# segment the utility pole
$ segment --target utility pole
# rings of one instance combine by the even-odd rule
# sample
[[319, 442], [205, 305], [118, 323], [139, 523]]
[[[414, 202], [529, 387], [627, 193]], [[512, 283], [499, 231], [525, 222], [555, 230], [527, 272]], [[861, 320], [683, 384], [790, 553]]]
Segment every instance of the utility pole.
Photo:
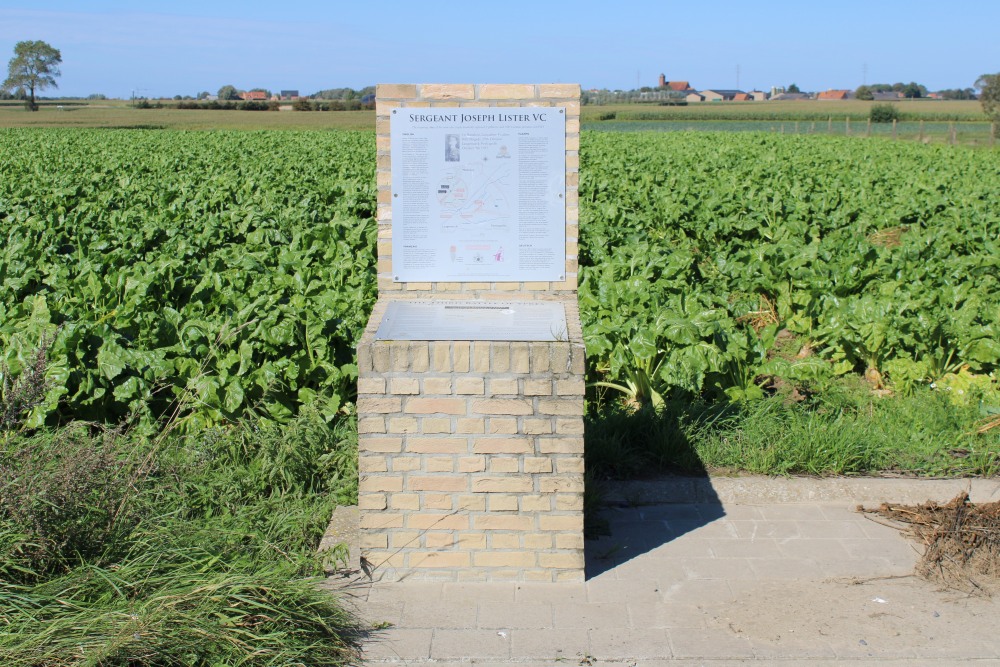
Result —
[[740, 91], [740, 66], [741, 65], [737, 64], [736, 69], [736, 89]]

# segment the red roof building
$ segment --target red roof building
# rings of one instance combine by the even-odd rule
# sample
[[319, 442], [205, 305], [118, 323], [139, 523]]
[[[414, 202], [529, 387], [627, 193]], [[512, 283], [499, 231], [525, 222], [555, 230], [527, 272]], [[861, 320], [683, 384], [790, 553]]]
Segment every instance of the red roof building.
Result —
[[659, 88], [666, 88], [674, 91], [683, 92], [687, 92], [693, 90], [688, 81], [666, 81], [664, 73], [659, 75]]
[[820, 92], [817, 97], [818, 100], [844, 100], [849, 99], [850, 91], [844, 90], [827, 90], [829, 91]]

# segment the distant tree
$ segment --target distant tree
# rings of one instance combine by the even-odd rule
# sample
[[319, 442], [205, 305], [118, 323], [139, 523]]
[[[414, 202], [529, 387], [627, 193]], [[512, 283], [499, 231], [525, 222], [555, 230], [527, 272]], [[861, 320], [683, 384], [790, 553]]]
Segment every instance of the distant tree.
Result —
[[28, 91], [29, 95], [27, 105], [29, 110], [33, 111], [37, 110], [35, 95], [36, 90], [40, 91], [48, 87], [58, 87], [54, 78], [61, 75], [58, 65], [62, 62], [60, 51], [43, 41], [22, 41], [15, 44], [14, 56], [8, 63], [8, 77], [3, 84], [3, 89], [12, 90]]
[[787, 89], [788, 94], [789, 93], [801, 93], [801, 91], [797, 85], [798, 84], [792, 83]]
[[858, 87], [855, 91], [855, 98], [859, 100], [871, 100], [874, 98], [872, 90], [869, 86], [863, 85]]
[[207, 91], [202, 91], [197, 94], [196, 99], [198, 100], [202, 100], [206, 99], [210, 97], [210, 93]]
[[104, 94], [99, 93], [96, 93], [88, 95], [87, 99], [90, 100], [106, 100], [107, 98], [108, 97]]
[[239, 92], [233, 85], [223, 85], [218, 92], [218, 100], [239, 100]]
[[261, 88], [253, 88], [248, 92], [264, 92], [269, 99], [271, 97], [271, 93], [269, 90]]
[[905, 85], [902, 90], [904, 97], [914, 99], [923, 97], [926, 93], [926, 88], [914, 82], [911, 82]]
[[965, 88], [963, 89], [945, 89], [937, 92], [942, 99], [949, 100], [976, 100], [975, 89], [973, 88]]
[[980, 100], [984, 113], [992, 120], [994, 136], [1000, 129], [1000, 89], [1000, 73], [993, 74], [985, 74], [979, 77], [975, 84], [980, 91]]

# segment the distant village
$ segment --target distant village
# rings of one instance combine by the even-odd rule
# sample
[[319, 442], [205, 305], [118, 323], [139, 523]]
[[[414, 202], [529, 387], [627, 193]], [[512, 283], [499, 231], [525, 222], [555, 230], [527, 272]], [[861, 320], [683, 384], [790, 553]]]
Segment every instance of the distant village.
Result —
[[672, 103], [725, 102], [754, 102], [792, 100], [821, 100], [834, 101], [855, 99], [881, 101], [895, 101], [907, 98], [938, 99], [976, 99], [972, 88], [935, 92], [930, 92], [923, 86], [914, 82], [908, 83], [862, 85], [855, 90], [833, 89], [817, 92], [802, 92], [793, 84], [787, 87], [771, 87], [769, 91], [715, 88], [698, 89], [685, 80], [667, 80], [665, 74], [660, 74], [657, 87], [644, 87], [631, 91], [590, 89], [584, 92], [585, 102], [599, 104], [617, 101], [642, 101]]

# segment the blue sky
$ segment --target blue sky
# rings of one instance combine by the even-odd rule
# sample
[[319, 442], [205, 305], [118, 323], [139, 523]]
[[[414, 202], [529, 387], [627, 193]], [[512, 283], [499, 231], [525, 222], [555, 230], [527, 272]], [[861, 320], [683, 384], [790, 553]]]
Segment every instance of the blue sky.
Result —
[[784, 0], [730, 1], [619, 0], [615, 2], [522, 0], [455, 2], [450, 0], [374, 1], [136, 0], [0, 0], [0, 64], [10, 59], [16, 41], [41, 39], [61, 50], [63, 62], [58, 94], [78, 97], [98, 92], [114, 97], [192, 95], [231, 84], [238, 88], [297, 89], [306, 94], [325, 88], [362, 86], [383, 82], [575, 82], [587, 88], [626, 89], [655, 84], [660, 72], [674, 80], [688, 80], [697, 88], [737, 88], [748, 89], [796, 83], [803, 89], [854, 88], [864, 82], [916, 81], [934, 89], [971, 86], [980, 74], [1000, 71], [1000, 40], [992, 32], [1000, 23], [1000, 1], [986, 0], [946, 3], [923, 0], [845, 0], [817, 3]]

